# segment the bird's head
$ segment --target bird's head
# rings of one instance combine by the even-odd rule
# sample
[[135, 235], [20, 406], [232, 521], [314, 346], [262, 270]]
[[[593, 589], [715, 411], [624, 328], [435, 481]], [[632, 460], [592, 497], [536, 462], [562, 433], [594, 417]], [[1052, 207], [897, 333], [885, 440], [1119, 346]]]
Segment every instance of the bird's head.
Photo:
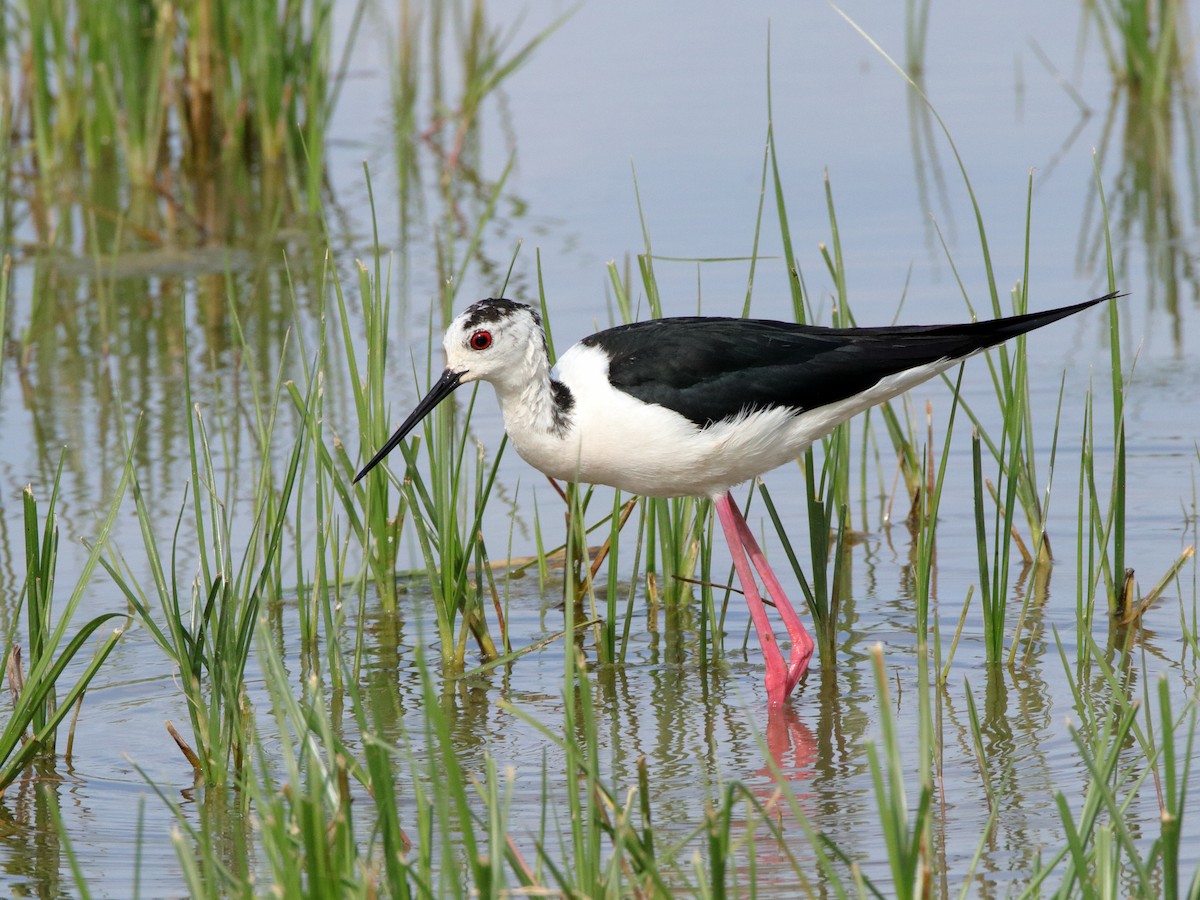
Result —
[[531, 306], [505, 299], [486, 299], [473, 304], [456, 317], [447, 330], [443, 341], [447, 371], [457, 373], [459, 383], [481, 380], [499, 383], [512, 379], [528, 378], [529, 366], [545, 358], [546, 348], [540, 316]]
[[530, 367], [546, 361], [546, 347], [539, 314], [528, 305], [501, 298], [481, 300], [473, 304], [456, 317], [447, 330], [443, 342], [446, 358], [446, 369], [393, 435], [355, 477], [355, 483], [362, 478], [402, 441], [415, 426], [461, 384], [482, 379], [498, 384], [528, 376]]

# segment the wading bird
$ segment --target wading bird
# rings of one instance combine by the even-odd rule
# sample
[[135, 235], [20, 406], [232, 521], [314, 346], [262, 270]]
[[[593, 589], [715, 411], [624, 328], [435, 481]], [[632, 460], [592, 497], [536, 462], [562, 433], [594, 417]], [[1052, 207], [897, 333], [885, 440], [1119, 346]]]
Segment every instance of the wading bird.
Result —
[[[764, 655], [769, 706], [781, 706], [807, 670], [814, 645], [729, 492], [732, 487], [786, 463], [852, 416], [898, 395], [979, 352], [1118, 296], [1110, 294], [1073, 306], [988, 321], [954, 325], [830, 328], [775, 321], [714, 317], [664, 318], [625, 325], [594, 333], [569, 349], [552, 368], [540, 316], [531, 306], [505, 299], [484, 299], [468, 307], [450, 325], [444, 339], [446, 370], [395, 433], [355, 477], [356, 482], [379, 463], [433, 408], [462, 384], [482, 380], [494, 385], [509, 438], [523, 460], [555, 479], [608, 485], [632, 493], [655, 497], [700, 496], [713, 500]], [[773, 632], [751, 566], [758, 572], [790, 635], [790, 656], [786, 661]]]

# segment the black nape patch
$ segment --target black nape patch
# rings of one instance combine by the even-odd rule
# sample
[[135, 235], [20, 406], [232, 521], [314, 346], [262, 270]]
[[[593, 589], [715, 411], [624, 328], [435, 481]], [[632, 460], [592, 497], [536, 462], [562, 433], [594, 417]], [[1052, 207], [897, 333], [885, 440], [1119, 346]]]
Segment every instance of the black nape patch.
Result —
[[485, 324], [494, 324], [512, 317], [520, 312], [525, 311], [532, 315], [535, 324], [540, 327], [541, 323], [540, 315], [531, 307], [525, 304], [503, 298], [488, 298], [477, 302], [469, 307], [465, 312], [464, 327], [469, 330]]
[[555, 380], [550, 381], [554, 404], [552, 412], [553, 430], [560, 435], [566, 432], [570, 424], [571, 414], [575, 401], [570, 389], [562, 382]]

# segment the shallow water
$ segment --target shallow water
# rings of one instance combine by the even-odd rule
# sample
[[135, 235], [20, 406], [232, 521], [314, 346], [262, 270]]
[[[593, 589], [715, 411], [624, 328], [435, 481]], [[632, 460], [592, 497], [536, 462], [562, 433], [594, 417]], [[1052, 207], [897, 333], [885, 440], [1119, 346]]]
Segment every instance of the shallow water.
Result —
[[[738, 608], [726, 663], [698, 670], [695, 661], [696, 630], [688, 610], [661, 616], [658, 633], [637, 630], [626, 665], [590, 671], [602, 771], [611, 784], [625, 789], [637, 784], [637, 760], [647, 758], [658, 841], [688, 840], [712, 800], [734, 781], [782, 818], [791, 851], [814, 875], [816, 863], [786, 802], [778, 796], [774, 764], [806, 819], [862, 865], [863, 872], [885, 890], [890, 882], [865, 744], [878, 736], [879, 699], [868, 648], [883, 642], [892, 704], [901, 729], [916, 718], [917, 689], [913, 603], [904, 586], [890, 582], [851, 597], [854, 624], [843, 632], [836, 673], [817, 664], [786, 710], [767, 714], [756, 652], [744, 658], [737, 648], [745, 617]], [[1003, 807], [984, 849], [973, 892], [998, 895], [1024, 883], [1036, 858], [1062, 843], [1052, 795], [1083, 790], [1089, 777], [1067, 727], [1080, 716], [1072, 707], [1057, 652], [1047, 637], [1053, 626], [1066, 635], [1070, 626], [1048, 607], [1033, 614], [1033, 645], [1010, 679], [988, 678], [979, 636], [968, 629], [959, 646], [948, 685], [934, 692], [942, 732], [936, 839], [945, 882], [957, 891], [989, 820], [988, 796], [981, 783], [966, 696], [970, 690], [978, 707], [989, 779]], [[113, 896], [128, 895], [137, 870], [146, 896], [178, 892], [175, 851], [163, 837], [176, 827], [163, 802], [146, 791], [144, 776], [193, 817], [200, 797], [161, 724], [186, 715], [169, 679], [122, 681], [131, 674], [118, 667], [90, 698], [79, 730], [77, 766], [59, 771], [56, 790], [73, 847], [94, 891]], [[512, 836], [528, 852], [543, 820], [568, 822], [561, 751], [499, 703], [508, 702], [555, 733], [562, 727], [563, 644], [558, 641], [514, 664], [439, 690], [461, 764], [468, 771], [483, 772], [488, 757], [513, 770], [515, 789], [509, 812]], [[432, 642], [420, 639], [431, 598], [419, 587], [402, 596], [399, 628], [383, 620], [369, 626], [363, 693], [384, 723], [381, 735], [423, 758], [424, 701], [419, 660], [431, 654]], [[10, 794], [13, 816], [1, 843], [11, 864], [6, 879], [13, 886], [47, 885], [63, 867], [61, 848], [25, 818], [36, 807], [25, 784]], [[561, 628], [561, 610], [528, 580], [514, 583], [509, 620], [513, 644], [520, 647]], [[793, 865], [761, 829], [753, 867], [761, 888], [794, 886]], [[1144, 784], [1127, 817], [1151, 839], [1158, 810], [1151, 787]], [[1151, 634], [1142, 643], [1150, 672], [1179, 666], [1163, 658], [1163, 634]], [[398, 786], [404, 823], [416, 816], [403, 765]], [[134, 631], [122, 657], [146, 661], [152, 652]], [[906, 735], [905, 761], [916, 769], [915, 735]], [[743, 846], [730, 864], [748, 872], [747, 849]], [[1109, 691], [1097, 683], [1089, 693], [1101, 708]], [[294, 611], [284, 611], [284, 633], [295, 633]], [[1194, 821], [1187, 823], [1185, 848], [1199, 837]], [[1179, 677], [1180, 691], [1190, 695], [1195, 677]], [[856, 567], [856, 582], [872, 569], [866, 560]], [[251, 696], [265, 703], [256, 681], [252, 675]], [[559, 800], [547, 808], [543, 792]], [[955, 602], [941, 615], [957, 616]]]
[[[835, 293], [817, 245], [831, 239], [824, 178], [831, 184], [853, 309], [860, 324], [965, 319], [956, 272], [981, 316], [990, 314], [970, 201], [938, 126], [915, 114], [902, 77], [831, 8], [771, 3], [747, 14], [713, 3], [681, 10], [611, 2], [582, 6], [510, 80], [484, 120], [479, 159], [482, 180], [496, 179], [514, 150], [516, 167], [477, 264], [466, 268], [459, 303], [498, 292], [518, 240], [523, 242], [506, 295], [536, 303], [538, 249], [557, 348], [614, 319], [605, 264], [645, 250], [631, 164], [655, 254], [655, 270], [668, 313], [739, 314], [746, 295], [766, 140], [766, 52], [769, 28], [774, 127], [794, 244], [813, 304], [826, 319]], [[227, 320], [223, 291], [232, 278], [257, 370], [272, 374], [285, 340], [315, 341], [314, 303], [320, 260], [307, 240], [283, 239], [298, 296], [298, 336], [277, 245], [251, 270], [203, 255], [192, 272], [139, 259], [102, 286], [85, 266], [22, 257], [13, 272], [10, 334], [36, 333], [26, 370], [7, 352], [0, 391], [0, 617], [9, 625], [24, 576], [19, 491], [28, 482], [44, 497], [64, 446], [60, 591], [69, 588], [120, 475], [123, 429], [144, 415], [138, 470], [161, 535], [171, 533], [189, 476], [182, 372], [189, 371], [208, 425], [246, 467], [256, 459], [242, 355]], [[757, 654], [739, 652], [747, 618], [736, 595], [729, 604], [725, 664], [699, 671], [694, 607], [664, 611], [651, 626], [639, 610], [626, 666], [591, 672], [605, 773], [627, 788], [645, 754], [656, 790], [655, 824], [666, 835], [688, 835], [721, 785], [738, 781], [766, 803], [776, 791], [766, 756], [773, 756], [805, 815], [885, 888], [890, 882], [865, 744], [879, 736], [879, 704], [869, 648], [881, 643], [909, 771], [916, 772], [917, 637], [911, 576], [912, 538], [889, 501], [893, 471], [885, 462], [853, 501], [857, 543], [835, 667], [817, 663], [785, 715], [767, 716]], [[1001, 674], [987, 670], [976, 595], [944, 689], [933, 691], [942, 733], [936, 836], [944, 889], [997, 897], [1021, 888], [1033, 863], [1064, 844], [1053, 793], [1078, 808], [1088, 776], [1067, 724], [1081, 721], [1067, 680], [1078, 673], [1075, 545], [1082, 397], [1094, 383], [1100, 420], [1107, 414], [1107, 318], [1095, 313], [1029, 337], [1039, 477], [1046, 482], [1060, 383], [1064, 399], [1049, 526], [1057, 557], [1044, 594], [1031, 611], [1015, 667]], [[1078, 254], [1094, 233], [1092, 164], [1114, 94], [1094, 32], [1084, 39], [1079, 8], [1031, 3], [931, 10], [924, 85], [955, 140], [983, 215], [1000, 289], [1023, 277], [1026, 189], [1035, 172], [1029, 281], [1033, 309], [1104, 293], [1102, 270]], [[176, 820], [146, 778], [199, 819], [192, 777], [161, 723], [187, 720], [182, 696], [161, 653], [137, 626], [124, 637], [84, 705], [73, 764], [50, 774], [71, 845], [95, 894], [158, 896], [185, 892], [170, 834]], [[1197, 381], [1196, 205], [1182, 153], [1176, 164], [1184, 230], [1153, 243], [1142, 220], [1116, 232], [1125, 365], [1137, 359], [1127, 398], [1129, 563], [1146, 591], [1196, 537]], [[486, 753], [516, 770], [513, 837], [542, 815], [542, 761], [558, 797], [567, 789], [552, 744], [496, 703], [506, 699], [552, 729], [562, 726], [563, 646], [561, 641], [444, 692], [463, 766], [480, 771]], [[362, 44], [336, 120], [330, 177], [339, 208], [334, 263], [351, 285], [354, 258], [370, 259], [370, 222], [360, 161], [369, 160], [377, 198], [396, 196], [386, 96], [390, 59], [378, 36]], [[379, 204], [383, 244], [394, 248], [392, 408], [400, 417], [418, 396], [409, 358], [424, 372], [431, 306], [439, 290], [434, 238], [454, 229], [426, 171], [428, 202], [406, 227], [394, 202]], [[430, 599], [419, 581], [402, 597], [399, 621], [371, 628], [363, 677], [365, 695], [396, 697], [391, 739], [422, 733], [419, 655], [436, 658]], [[0, 894], [73, 895], [65, 853], [30, 784], [20, 784], [0, 803]], [[968, 426], [958, 420], [939, 520], [935, 593], [944, 641], [952, 634], [969, 587], [977, 582]], [[1133, 646], [1133, 697], [1167, 677], [1178, 713], [1193, 695], [1197, 666], [1183, 639], [1195, 626], [1196, 566], [1193, 560], [1168, 587]], [[495, 559], [513, 527], [513, 555], [532, 553], [535, 501], [544, 531], [558, 541], [558, 502], [550, 487], [509, 451], [484, 526]], [[791, 316], [770, 181], [751, 308], [758, 316]], [[509, 622], [514, 647], [561, 630], [560, 588], [514, 581]], [[767, 479], [796, 548], [808, 547], [800, 469], [785, 467]], [[888, 52], [903, 59], [903, 11], [864, 4], [846, 9]], [[990, 814], [969, 726], [968, 690], [980, 712], [986, 767], [1002, 809], [972, 875], [967, 874]], [[763, 886], [795, 889], [791, 864], [762, 839], [754, 869]], [[939, 451], [950, 393], [937, 383], [914, 391], [910, 409], [919, 429], [931, 400]], [[978, 359], [966, 369], [964, 398], [997, 425], [986, 365]], [[1143, 783], [1127, 815], [1148, 846], [1160, 818], [1152, 784]], [[137, 522], [130, 512], [119, 519], [114, 542], [138, 576], [145, 574]], [[502, 428], [487, 388], [473, 418], [474, 435], [494, 453]], [[354, 435], [348, 387], [331, 376], [328, 427]], [[1101, 162], [1111, 208], [1119, 209], [1126, 157], [1112, 144]], [[234, 465], [226, 501], [245, 518], [256, 473]], [[1184, 819], [1186, 872], [1200, 863], [1200, 809], [1193, 798]], [[769, 522], [751, 517], [792, 596], [800, 595]], [[80, 615], [120, 608], [119, 592], [97, 576]], [[1085, 116], [1039, 59], [1041, 48], [1091, 107]], [[280, 641], [295, 658], [294, 612], [283, 612]], [[809, 844], [788, 819], [789, 848], [803, 859]], [[550, 12], [527, 13], [522, 35], [550, 22]], [[1009, 633], [1024, 587], [1014, 567]], [[401, 565], [420, 568], [419, 547], [407, 540]], [[283, 422], [276, 446], [286, 451], [293, 423]], [[949, 244], [954, 270], [941, 250], [933, 219]], [[1089, 685], [1099, 707], [1110, 689]], [[462, 215], [479, 211], [465, 190]], [[301, 559], [312, 535], [295, 538]]]

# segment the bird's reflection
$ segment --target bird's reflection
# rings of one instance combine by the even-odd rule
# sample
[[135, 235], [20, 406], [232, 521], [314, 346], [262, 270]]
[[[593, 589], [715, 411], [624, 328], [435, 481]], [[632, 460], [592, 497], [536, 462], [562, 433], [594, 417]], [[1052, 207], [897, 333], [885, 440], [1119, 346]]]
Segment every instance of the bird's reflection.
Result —
[[768, 765], [757, 773], [792, 783], [808, 782], [814, 773], [817, 750], [816, 736], [790, 703], [769, 710], [765, 735], [767, 749], [774, 766]]

